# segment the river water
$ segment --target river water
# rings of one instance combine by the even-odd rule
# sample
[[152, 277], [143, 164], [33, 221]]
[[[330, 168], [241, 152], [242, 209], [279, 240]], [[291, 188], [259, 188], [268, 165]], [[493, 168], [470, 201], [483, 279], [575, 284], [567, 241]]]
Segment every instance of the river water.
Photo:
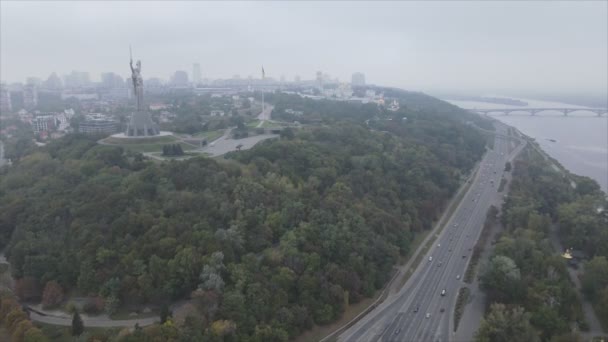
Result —
[[[535, 117], [523, 112], [515, 113], [506, 116], [497, 113], [491, 116], [518, 129], [523, 133], [536, 139], [542, 149], [558, 161], [565, 167], [573, 173], [590, 177], [597, 181], [604, 191], [608, 193], [608, 119], [606, 115], [599, 117], [590, 112], [579, 111], [571, 113], [565, 118], [562, 113], [554, 111], [539, 112]], [[466, 101], [447, 101], [465, 109], [479, 108], [526, 108], [489, 103]], [[585, 108], [580, 106], [551, 102], [523, 99], [519, 99], [529, 103], [528, 107], [547, 108]]]

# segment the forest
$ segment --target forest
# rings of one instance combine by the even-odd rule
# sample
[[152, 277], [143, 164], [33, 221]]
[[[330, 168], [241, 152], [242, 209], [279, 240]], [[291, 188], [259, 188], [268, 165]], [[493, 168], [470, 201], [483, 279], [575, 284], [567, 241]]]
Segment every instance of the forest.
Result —
[[[410, 250], [414, 235], [430, 228], [461, 181], [484, 152], [485, 138], [465, 122], [474, 117], [452, 106], [440, 104], [426, 112], [416, 104], [392, 115], [411, 115], [412, 120], [388, 120], [374, 111], [345, 104], [307, 103], [301, 106], [305, 110], [316, 106], [324, 124], [284, 134], [280, 139], [262, 142], [250, 150], [232, 153], [221, 159], [200, 157], [182, 161], [154, 162], [117, 147], [101, 146], [89, 137], [73, 134], [28, 152], [11, 167], [0, 170], [0, 247], [4, 248], [16, 281], [16, 292], [22, 300], [43, 300], [50, 283], [55, 292], [92, 297], [109, 313], [123, 306], [160, 305], [187, 299], [191, 310], [186, 320], [139, 329], [123, 338], [128, 341], [148, 341], [152, 337], [188, 341], [285, 341], [318, 324], [328, 324], [341, 316], [347, 306], [373, 294], [390, 278], [393, 265]], [[278, 96], [268, 100], [296, 107], [295, 98]], [[380, 115], [373, 125], [363, 122]]]
[[608, 239], [605, 227], [608, 227], [608, 217], [604, 211], [598, 209], [607, 208], [606, 198], [595, 181], [570, 174], [558, 168], [553, 168], [549, 161], [529, 147], [523, 151], [520, 159], [515, 161], [509, 195], [503, 206], [501, 218], [505, 228], [496, 244], [493, 255], [480, 276], [480, 285], [486, 292], [491, 305], [476, 337], [476, 341], [582, 341], [580, 335], [571, 331], [574, 324], [580, 331], [588, 331], [589, 327], [583, 315], [580, 297], [569, 277], [566, 262], [552, 240], [559, 239], [564, 246], [583, 249], [591, 260], [585, 266], [583, 284], [594, 284], [583, 289], [592, 301], [598, 303], [596, 308], [606, 324], [606, 309], [608, 302], [608, 266], [606, 262]]

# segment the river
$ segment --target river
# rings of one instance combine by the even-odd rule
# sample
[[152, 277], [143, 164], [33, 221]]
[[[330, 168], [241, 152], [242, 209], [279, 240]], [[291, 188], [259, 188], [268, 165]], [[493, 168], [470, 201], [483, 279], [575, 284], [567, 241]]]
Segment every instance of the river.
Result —
[[[572, 172], [579, 175], [587, 176], [597, 181], [604, 191], [608, 193], [608, 116], [598, 117], [594, 113], [580, 111], [571, 113], [566, 118], [560, 112], [546, 111], [533, 116], [522, 113], [514, 113], [508, 116], [498, 115], [492, 117], [518, 129], [523, 133], [536, 139], [541, 148]], [[510, 106], [490, 103], [466, 101], [458, 101], [446, 100], [460, 107], [469, 109], [474, 108], [526, 108], [519, 106]], [[529, 107], [546, 108], [585, 108], [580, 106], [554, 102], [520, 99], [527, 102]]]

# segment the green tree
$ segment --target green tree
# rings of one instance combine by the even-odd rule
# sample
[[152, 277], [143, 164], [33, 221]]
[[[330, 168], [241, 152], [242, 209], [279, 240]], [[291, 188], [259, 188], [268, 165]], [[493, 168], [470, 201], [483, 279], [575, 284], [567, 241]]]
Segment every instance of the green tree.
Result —
[[169, 306], [165, 303], [162, 304], [160, 311], [160, 323], [162, 324], [166, 322], [168, 318], [172, 315], [169, 309]]
[[522, 287], [520, 270], [511, 258], [500, 255], [492, 257], [480, 277], [480, 287], [489, 293], [491, 300], [509, 303], [522, 298]]
[[595, 257], [585, 264], [585, 271], [582, 280], [582, 288], [586, 295], [592, 300], [597, 300], [599, 294], [608, 284], [608, 259], [602, 256], [600, 257]]
[[524, 309], [518, 306], [510, 309], [502, 304], [492, 304], [489, 313], [482, 321], [479, 329], [475, 335], [475, 342], [533, 342], [540, 341], [538, 334], [529, 322], [529, 314], [524, 311]]
[[42, 298], [42, 303], [43, 307], [47, 308], [51, 308], [57, 306], [62, 302], [63, 298], [63, 291], [60, 285], [55, 281], [47, 282], [43, 291]]
[[84, 331], [84, 325], [82, 319], [79, 314], [77, 310], [73, 313], [71, 332], [72, 336], [80, 336]]

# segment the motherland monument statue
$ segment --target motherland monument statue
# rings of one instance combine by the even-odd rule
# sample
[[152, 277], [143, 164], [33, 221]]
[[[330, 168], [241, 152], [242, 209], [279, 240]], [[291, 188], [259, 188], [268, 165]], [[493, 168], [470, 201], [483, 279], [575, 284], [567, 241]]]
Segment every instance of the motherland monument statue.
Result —
[[125, 134], [130, 137], [140, 137], [155, 136], [160, 134], [160, 132], [157, 124], [153, 122], [144, 104], [144, 98], [143, 79], [141, 75], [141, 61], [137, 60], [135, 67], [133, 65], [132, 53], [131, 52], [130, 67], [132, 72], [133, 92], [136, 103], [136, 110], [131, 115]]

